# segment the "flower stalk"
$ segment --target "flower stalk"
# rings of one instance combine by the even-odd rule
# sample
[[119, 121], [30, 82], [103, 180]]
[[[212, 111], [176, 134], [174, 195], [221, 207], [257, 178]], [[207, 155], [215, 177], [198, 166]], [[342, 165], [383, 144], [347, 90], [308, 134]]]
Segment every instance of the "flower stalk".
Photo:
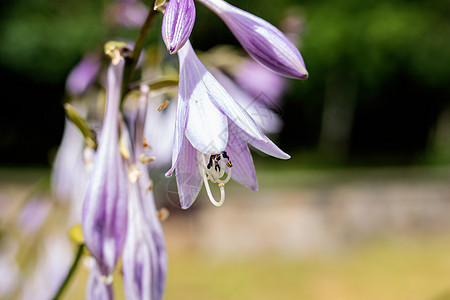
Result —
[[52, 299], [55, 300], [61, 299], [60, 298], [67, 287], [77, 268], [82, 257], [84, 249], [84, 244], [80, 244], [78, 247], [74, 260], [64, 280], [55, 295]]
[[136, 68], [136, 66], [143, 48], [146, 38], [158, 14], [158, 11], [154, 9], [156, 1], [157, 0], [153, 0], [147, 17], [141, 29], [134, 46], [132, 53], [130, 57], [126, 58], [123, 80], [122, 89], [122, 100], [128, 89], [128, 86], [132, 79]]

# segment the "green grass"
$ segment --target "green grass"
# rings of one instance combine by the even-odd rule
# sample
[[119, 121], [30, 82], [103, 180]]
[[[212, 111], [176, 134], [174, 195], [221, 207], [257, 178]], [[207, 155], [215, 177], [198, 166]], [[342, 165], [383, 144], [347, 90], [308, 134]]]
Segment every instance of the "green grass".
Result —
[[235, 260], [231, 259], [219, 260], [201, 256], [197, 254], [183, 256], [172, 252], [166, 299], [225, 299], [318, 299], [348, 300], [353, 299], [390, 299], [394, 300], [403, 299], [450, 299], [450, 239], [446, 240], [432, 240], [408, 242], [382, 241], [369, 245], [359, 247], [349, 252], [337, 254], [331, 257], [285, 258], [275, 256], [257, 257]]
[[[370, 244], [358, 246], [349, 251], [323, 256], [284, 257], [275, 255], [261, 255], [250, 257], [216, 257], [199, 253], [191, 249], [169, 249], [169, 272], [165, 300], [238, 300], [242, 299], [251, 300], [296, 299], [319, 300], [402, 300], [450, 300], [450, 237], [439, 238], [416, 240], [398, 240], [378, 241]], [[80, 267], [77, 278], [64, 299], [79, 299], [83, 298], [87, 271]], [[117, 283], [116, 289], [117, 299], [123, 299], [123, 288]], [[120, 282], [120, 275], [116, 274], [116, 283]]]

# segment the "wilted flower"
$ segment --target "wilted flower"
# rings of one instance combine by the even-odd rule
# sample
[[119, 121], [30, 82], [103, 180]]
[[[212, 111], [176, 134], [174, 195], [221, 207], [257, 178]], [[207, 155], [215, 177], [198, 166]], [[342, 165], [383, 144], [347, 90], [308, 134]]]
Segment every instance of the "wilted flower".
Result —
[[166, 46], [170, 54], [176, 53], [188, 40], [193, 28], [195, 20], [195, 6], [193, 0], [171, 0], [168, 4], [165, 11], [162, 24], [162, 36]]
[[308, 75], [302, 56], [296, 47], [281, 31], [266, 21], [247, 12], [233, 6], [222, 0], [198, 0], [217, 14], [228, 26], [242, 46], [251, 57], [271, 70], [283, 76], [301, 79], [306, 79]]
[[[286, 159], [290, 157], [272, 143], [258, 128], [256, 124], [242, 107], [234, 101], [231, 97], [203, 65], [195, 54], [189, 42], [178, 52], [180, 61], [179, 95], [178, 99], [172, 167], [165, 175], [169, 177], [176, 168], [178, 191], [182, 208], [187, 208], [192, 205], [201, 188], [202, 182], [204, 182], [208, 195], [212, 203], [219, 206], [223, 203], [225, 195], [224, 186], [231, 177], [252, 189], [257, 189], [256, 179], [252, 159], [246, 143], [250, 143], [256, 148], [270, 155], [280, 158]], [[221, 193], [221, 199], [216, 202], [209, 188], [208, 180], [212, 182], [218, 183]]]
[[119, 149], [118, 124], [121, 87], [124, 64], [124, 59], [120, 58], [111, 64], [108, 70], [107, 103], [104, 121], [93, 168], [87, 188], [83, 209], [83, 232], [87, 248], [99, 263], [99, 268], [103, 275], [110, 275], [113, 271], [121, 253], [126, 234], [127, 222], [127, 181], [122, 158]]

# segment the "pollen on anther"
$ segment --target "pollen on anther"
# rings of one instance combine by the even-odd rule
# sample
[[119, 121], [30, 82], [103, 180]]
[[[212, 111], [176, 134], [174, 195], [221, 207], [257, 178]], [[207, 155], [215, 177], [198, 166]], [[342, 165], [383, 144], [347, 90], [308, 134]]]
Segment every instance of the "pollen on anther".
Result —
[[142, 174], [139, 170], [137, 166], [134, 163], [130, 168], [128, 175], [128, 177], [129, 181], [133, 183], [137, 181], [138, 179]]
[[169, 217], [170, 213], [168, 209], [163, 207], [164, 208], [162, 208], [157, 212], [157, 216], [158, 218], [161, 222], [166, 220]]
[[170, 102], [169, 100], [165, 100], [157, 109], [158, 112], [160, 112], [166, 108], [169, 104]]

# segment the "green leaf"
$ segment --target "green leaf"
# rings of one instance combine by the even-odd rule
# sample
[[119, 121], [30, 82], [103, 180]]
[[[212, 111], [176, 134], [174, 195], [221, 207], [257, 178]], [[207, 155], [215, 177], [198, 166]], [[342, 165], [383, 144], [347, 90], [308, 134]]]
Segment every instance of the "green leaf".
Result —
[[96, 135], [94, 131], [88, 123], [76, 110], [73, 106], [68, 103], [67, 102], [64, 106], [65, 111], [67, 116], [72, 122], [80, 131], [83, 135], [85, 139], [86, 145], [95, 149], [97, 148], [97, 142]]

